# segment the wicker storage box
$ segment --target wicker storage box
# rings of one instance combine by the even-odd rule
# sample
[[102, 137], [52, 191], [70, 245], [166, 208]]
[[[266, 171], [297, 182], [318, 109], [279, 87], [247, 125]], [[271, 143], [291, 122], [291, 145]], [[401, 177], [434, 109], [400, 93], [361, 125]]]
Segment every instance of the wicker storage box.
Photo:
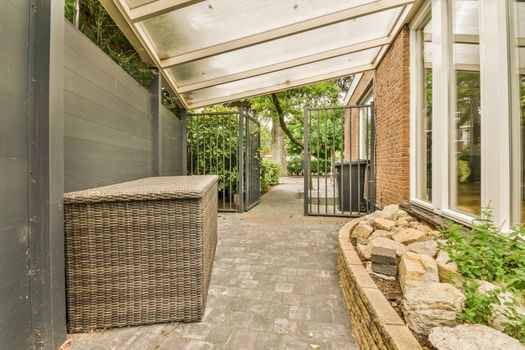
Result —
[[217, 177], [211, 176], [152, 177], [151, 178], [65, 194], [65, 230], [66, 286], [68, 329], [72, 331], [85, 331], [93, 329], [173, 321], [191, 322], [200, 320], [204, 312], [217, 239]]

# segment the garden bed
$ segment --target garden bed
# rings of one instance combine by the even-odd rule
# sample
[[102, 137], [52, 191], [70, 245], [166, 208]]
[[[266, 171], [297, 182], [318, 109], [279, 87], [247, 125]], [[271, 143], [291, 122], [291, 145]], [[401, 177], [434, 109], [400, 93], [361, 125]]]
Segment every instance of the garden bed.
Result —
[[[355, 335], [363, 348], [398, 349], [452, 349], [466, 347], [476, 348], [476, 342], [482, 341], [491, 343], [493, 349], [525, 349], [514, 337], [522, 341], [525, 322], [522, 288], [523, 240], [518, 233], [504, 236], [487, 220], [482, 220], [469, 233], [462, 227], [448, 224], [439, 231], [422, 223], [397, 206], [388, 206], [382, 211], [350, 221], [339, 232], [340, 255], [338, 267], [341, 286], [353, 323]], [[497, 276], [490, 268], [499, 267]], [[489, 266], [482, 266], [484, 259]], [[502, 260], [495, 258], [499, 254]]]

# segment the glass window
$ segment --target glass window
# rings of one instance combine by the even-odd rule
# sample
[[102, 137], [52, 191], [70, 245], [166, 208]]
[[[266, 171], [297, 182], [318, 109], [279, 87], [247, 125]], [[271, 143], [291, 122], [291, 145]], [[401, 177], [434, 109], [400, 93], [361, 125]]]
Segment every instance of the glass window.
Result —
[[518, 189], [517, 194], [520, 199], [516, 202], [519, 206], [519, 218], [517, 221], [522, 223], [525, 222], [525, 1], [521, 0], [515, 0], [513, 5], [514, 9], [513, 13], [516, 15], [515, 24], [513, 31], [513, 39], [512, 44], [515, 51], [515, 58], [513, 83], [515, 90], [513, 103], [514, 125], [519, 128], [518, 139], [512, 143], [516, 146], [513, 151], [516, 153], [514, 159], [518, 159], [519, 168]]
[[476, 216], [480, 215], [481, 203], [481, 134], [481, 110], [479, 48], [479, 0], [453, 0], [451, 8], [452, 16], [453, 58], [452, 107], [451, 154], [450, 205], [452, 209]]
[[430, 17], [417, 32], [418, 68], [418, 108], [416, 114], [416, 140], [417, 144], [416, 149], [416, 198], [430, 202], [432, 199], [432, 38], [431, 31], [432, 25]]

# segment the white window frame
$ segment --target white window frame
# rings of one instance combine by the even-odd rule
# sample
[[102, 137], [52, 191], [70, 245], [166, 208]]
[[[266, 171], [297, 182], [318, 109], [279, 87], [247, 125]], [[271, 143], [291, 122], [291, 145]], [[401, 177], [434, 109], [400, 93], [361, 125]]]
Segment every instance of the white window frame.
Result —
[[[450, 0], [428, 0], [422, 6], [412, 21], [410, 48], [411, 94], [410, 113], [411, 127], [410, 156], [411, 162], [410, 177], [410, 188], [411, 202], [468, 225], [472, 224], [474, 217], [452, 209], [450, 205], [450, 187], [452, 179], [451, 156], [451, 115], [455, 89], [452, 68], [452, 45]], [[510, 227], [511, 209], [511, 188], [510, 115], [511, 111], [510, 70], [509, 30], [508, 21], [510, 8], [508, 0], [500, 1], [492, 1], [480, 0], [480, 40], [481, 108], [482, 112], [481, 129], [481, 206], [494, 208], [493, 221], [505, 230]], [[432, 202], [429, 203], [416, 198], [416, 121], [419, 101], [418, 90], [418, 72], [417, 31], [429, 14], [432, 11], [432, 58], [433, 80], [432, 125]]]
[[420, 84], [423, 78], [420, 75], [421, 70], [420, 68], [422, 53], [420, 49], [419, 36], [418, 32], [422, 29], [428, 18], [431, 14], [431, 2], [427, 0], [420, 9], [420, 10], [411, 23], [410, 40], [410, 87], [410, 144], [410, 197], [412, 202], [427, 209], [433, 209], [433, 205], [430, 202], [417, 198], [417, 191], [418, 181], [417, 170], [418, 164], [417, 160], [418, 128], [419, 119], [418, 116], [421, 110], [421, 88]]
[[517, 50], [514, 46], [515, 42], [512, 41], [519, 35], [515, 31], [518, 19], [517, 15], [512, 15], [514, 10], [514, 0], [508, 1], [509, 24], [510, 46], [510, 65], [511, 69], [510, 74], [511, 80], [510, 84], [511, 88], [511, 112], [512, 116], [511, 127], [511, 164], [512, 168], [511, 183], [512, 188], [511, 195], [511, 212], [512, 223], [517, 224], [525, 220], [521, 217], [522, 193], [521, 185], [523, 171], [521, 161], [522, 157], [521, 138], [521, 115], [520, 104], [514, 101], [520, 101], [520, 88], [519, 84], [515, 79], [515, 75], [519, 68], [519, 55]]
[[[368, 159], [368, 154], [369, 148], [367, 136], [367, 129], [364, 127], [369, 127], [369, 123], [368, 118], [370, 118], [370, 112], [368, 108], [359, 108], [359, 138], [360, 142], [359, 153], [359, 159]], [[372, 104], [374, 100], [373, 87], [372, 85], [367, 91], [364, 97], [359, 104], [360, 105], [368, 106]]]

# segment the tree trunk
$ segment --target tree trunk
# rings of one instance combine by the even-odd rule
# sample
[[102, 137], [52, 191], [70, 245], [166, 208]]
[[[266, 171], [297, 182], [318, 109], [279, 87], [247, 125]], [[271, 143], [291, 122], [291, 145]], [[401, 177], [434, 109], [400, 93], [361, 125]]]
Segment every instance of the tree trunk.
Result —
[[281, 127], [280, 127], [278, 118], [273, 118], [271, 131], [272, 139], [271, 149], [272, 155], [272, 160], [280, 164], [281, 172], [281, 176], [288, 176], [286, 158], [285, 150], [284, 133]]

